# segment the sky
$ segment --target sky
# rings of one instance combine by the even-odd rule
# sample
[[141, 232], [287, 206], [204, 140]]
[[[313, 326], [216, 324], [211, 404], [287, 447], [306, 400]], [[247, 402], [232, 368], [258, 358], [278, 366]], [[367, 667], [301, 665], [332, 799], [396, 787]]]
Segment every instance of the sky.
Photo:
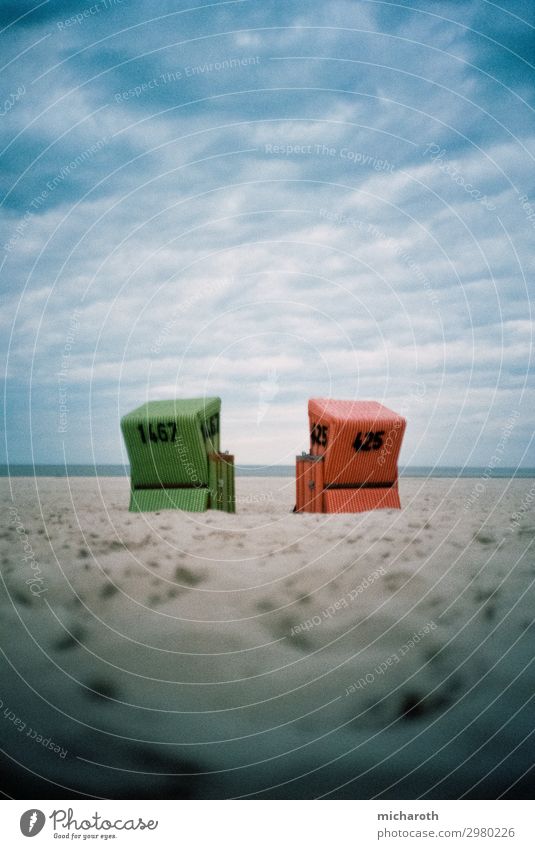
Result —
[[181, 2], [23, 0], [1, 3], [2, 104], [0, 108], [1, 192], [0, 222], [1, 342], [5, 363], [3, 463], [118, 463], [126, 461], [119, 417], [147, 400], [214, 395], [222, 397], [222, 445], [241, 463], [288, 464], [309, 445], [307, 403], [310, 396], [377, 400], [408, 418], [401, 462], [407, 465], [533, 466], [533, 383], [529, 373], [533, 324], [529, 298], [535, 259], [534, 5], [530, 0], [392, 3], [378, 0]]

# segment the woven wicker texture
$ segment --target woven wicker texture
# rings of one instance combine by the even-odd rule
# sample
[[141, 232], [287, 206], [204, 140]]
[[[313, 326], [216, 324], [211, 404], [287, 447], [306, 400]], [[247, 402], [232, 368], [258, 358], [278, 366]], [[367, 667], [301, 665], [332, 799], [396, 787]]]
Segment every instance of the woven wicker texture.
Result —
[[324, 510], [328, 513], [353, 513], [369, 511], [377, 509], [400, 509], [400, 502], [397, 487], [384, 488], [375, 487], [371, 488], [353, 489], [349, 488], [324, 490]]
[[[207, 509], [209, 478], [208, 454], [220, 451], [220, 414], [221, 402], [218, 397], [194, 399], [182, 399], [148, 402], [124, 416], [120, 422], [131, 467], [131, 510], [153, 510], [171, 508], [194, 510]], [[200, 488], [205, 487], [205, 495], [199, 495]]]
[[309, 455], [296, 456], [296, 512], [323, 512], [323, 469], [324, 463], [323, 458]]
[[312, 454], [324, 456], [325, 462], [324, 474], [325, 484], [378, 484], [396, 482], [398, 475], [397, 462], [406, 423], [404, 418], [376, 401], [340, 401], [329, 399], [310, 399], [308, 406]]
[[203, 512], [208, 508], [209, 496], [208, 489], [162, 488], [155, 489], [138, 489], [132, 491], [129, 509], [134, 512], [143, 512], [158, 511], [166, 509], [179, 509], [194, 512]]
[[223, 510], [227, 512], [235, 512], [234, 466], [234, 456], [226, 454], [216, 454], [214, 453], [209, 455], [209, 478], [210, 506], [215, 509]]

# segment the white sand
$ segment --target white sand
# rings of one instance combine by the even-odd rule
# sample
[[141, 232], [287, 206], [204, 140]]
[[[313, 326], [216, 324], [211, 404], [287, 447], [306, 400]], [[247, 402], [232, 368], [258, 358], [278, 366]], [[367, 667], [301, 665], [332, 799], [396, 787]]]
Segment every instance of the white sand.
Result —
[[128, 513], [128, 479], [18, 479], [1, 480], [3, 528], [0, 539], [3, 577], [0, 733], [9, 758], [0, 787], [16, 798], [65, 798], [79, 793], [99, 797], [222, 798], [256, 794], [258, 798], [366, 797], [530, 797], [532, 782], [535, 675], [533, 669], [533, 535], [534, 480], [404, 479], [401, 483], [402, 510], [338, 516], [293, 515], [294, 483], [290, 478], [237, 478], [238, 514]]

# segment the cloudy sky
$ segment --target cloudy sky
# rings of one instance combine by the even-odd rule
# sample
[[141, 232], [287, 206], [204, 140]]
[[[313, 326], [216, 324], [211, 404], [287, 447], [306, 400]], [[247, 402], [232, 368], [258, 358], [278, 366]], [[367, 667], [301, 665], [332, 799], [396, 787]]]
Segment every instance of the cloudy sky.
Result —
[[306, 402], [312, 396], [376, 399], [406, 415], [409, 422], [401, 461], [406, 464], [473, 465], [533, 465], [533, 388], [528, 375], [533, 325], [528, 296], [533, 277], [535, 224], [534, 5], [528, 0], [450, 2], [369, 0], [184, 2], [17, 0], [2, 3], [1, 209], [2, 345], [6, 358], [4, 462], [122, 462], [125, 456], [119, 429], [120, 416], [147, 399], [217, 395], [223, 398], [223, 443], [242, 463], [288, 463], [308, 445]]

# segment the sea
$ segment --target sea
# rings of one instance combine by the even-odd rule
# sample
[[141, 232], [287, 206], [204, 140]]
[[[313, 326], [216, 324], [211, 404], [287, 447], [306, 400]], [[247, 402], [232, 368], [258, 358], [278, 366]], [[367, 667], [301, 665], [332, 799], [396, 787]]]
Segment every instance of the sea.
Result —
[[[12, 465], [0, 465], [0, 477], [129, 477], [130, 469], [128, 465], [116, 464], [14, 464]], [[535, 478], [535, 467], [503, 467], [490, 469], [485, 467], [465, 466], [420, 466], [412, 465], [398, 468], [401, 476], [423, 478], [431, 477], [438, 478], [479, 478], [483, 476], [493, 478]], [[293, 477], [295, 473], [295, 465], [258, 465], [236, 464], [235, 469], [236, 476], [261, 477]]]

